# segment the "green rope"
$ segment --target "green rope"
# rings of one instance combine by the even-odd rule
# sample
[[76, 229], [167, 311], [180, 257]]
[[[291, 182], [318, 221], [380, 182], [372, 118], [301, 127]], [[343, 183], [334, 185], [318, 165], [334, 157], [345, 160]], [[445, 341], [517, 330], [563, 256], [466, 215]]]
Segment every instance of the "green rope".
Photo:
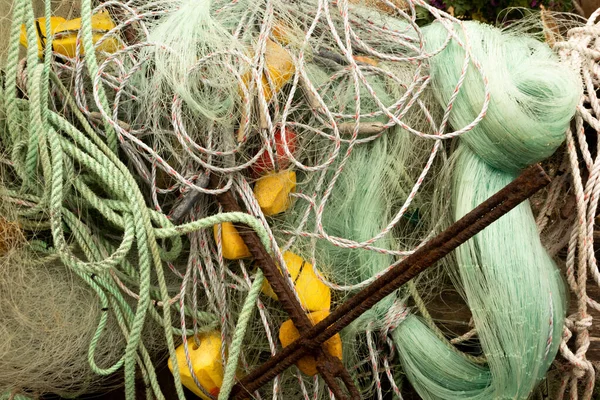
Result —
[[[85, 121], [77, 110], [70, 96], [66, 97], [75, 115], [82, 122], [83, 132], [48, 108], [49, 85], [41, 83], [47, 75], [54, 84], [58, 81], [52, 72], [45, 74], [44, 65], [34, 67], [28, 82], [29, 89], [37, 93], [27, 100], [15, 99], [10, 105], [18, 114], [29, 115], [27, 128], [28, 138], [36, 135], [35, 145], [29, 140], [26, 145], [27, 155], [32, 152], [31, 145], [35, 147], [36, 157], [14, 159], [17, 170], [21, 167], [35, 175], [20, 178], [44, 183], [34, 191], [31, 186], [26, 186], [27, 190], [14, 190], [9, 186], [2, 190], [1, 196], [34, 203], [35, 214], [29, 208], [20, 209], [20, 217], [28, 217], [49, 215], [54, 248], [50, 252], [55, 254], [96, 292], [101, 306], [114, 314], [127, 342], [124, 355], [110, 367], [96, 365], [95, 354], [108, 321], [108, 312], [102, 312], [89, 347], [88, 360], [93, 372], [102, 375], [109, 375], [124, 367], [126, 399], [135, 399], [135, 366], [141, 367], [142, 377], [157, 398], [163, 398], [150, 357], [141, 339], [141, 334], [148, 315], [162, 326], [172, 362], [178, 398], [185, 399], [178, 370], [173, 335], [182, 331], [173, 327], [171, 322], [168, 291], [163, 271], [163, 259], [174, 259], [181, 250], [181, 235], [225, 222], [243, 223], [255, 230], [266, 247], [270, 247], [269, 236], [258, 220], [248, 214], [238, 213], [221, 214], [179, 226], [172, 226], [165, 216], [147, 208], [144, 198], [132, 175], [127, 168]], [[70, 210], [76, 205], [79, 210], [82, 202], [84, 206], [97, 211], [123, 235], [118, 247], [111, 246]], [[241, 349], [241, 343], [259, 292], [262, 278], [257, 276], [235, 332], [231, 352], [235, 365]], [[139, 298], [135, 311], [128, 305], [116, 283], [107, 273], [116, 269], [139, 287]], [[73, 238], [86, 257], [87, 261], [80, 260], [74, 255], [72, 246], [67, 243], [68, 236]], [[197, 313], [198, 319], [212, 329], [216, 324], [216, 317], [206, 313]], [[137, 249], [138, 269], [134, 269], [126, 259], [133, 249]], [[151, 304], [153, 296], [164, 303], [162, 319]], [[102, 187], [107, 198], [99, 197], [89, 186], [89, 182]], [[167, 251], [158, 246], [157, 239], [170, 239], [171, 249]], [[158, 288], [152, 286], [150, 280], [152, 270], [156, 275]], [[8, 140], [7, 146], [23, 146], [20, 141]], [[35, 168], [26, 166], [32, 159], [36, 160]], [[75, 163], [80, 167], [78, 173], [73, 172]], [[9, 93], [10, 86], [7, 82], [4, 93]], [[3, 105], [9, 114], [6, 97]], [[187, 315], [195, 311], [186, 308]], [[62, 91], [62, 85], [55, 85]]]
[[[116, 132], [106, 123], [106, 139], [99, 136], [78, 107], [69, 91], [52, 70], [51, 0], [45, 0], [47, 41], [40, 61], [33, 9], [30, 2], [16, 2], [13, 8], [5, 76], [0, 89], [0, 115], [6, 116], [6, 128], [0, 131], [3, 146], [10, 155], [14, 172], [0, 190], [0, 198], [18, 204], [17, 217], [22, 227], [36, 231], [51, 230], [52, 245], [41, 241], [32, 242], [28, 251], [43, 253], [45, 262], [59, 260], [96, 293], [101, 310], [86, 356], [91, 369], [95, 374], [107, 376], [123, 369], [125, 384], [125, 398], [132, 400], [136, 398], [136, 368], [140, 370], [147, 396], [164, 400], [151, 358], [142, 336], [145, 326], [152, 321], [162, 327], [172, 366], [177, 398], [185, 399], [175, 351], [174, 335], [194, 335], [193, 329], [184, 332], [171, 323], [171, 297], [164, 274], [164, 261], [176, 260], [183, 248], [181, 236], [225, 222], [243, 223], [255, 231], [266, 248], [271, 247], [268, 233], [257, 219], [245, 213], [223, 213], [175, 227], [165, 215], [149, 208], [135, 178], [117, 154], [118, 144]], [[242, 345], [263, 281], [262, 273], [258, 272], [242, 308], [232, 339], [220, 398], [227, 397], [233, 386]], [[101, 365], [97, 356], [103, 335], [108, 327], [109, 315], [114, 316], [126, 342], [123, 355], [111, 365]], [[93, 44], [91, 21], [91, 0], [82, 0], [81, 35], [87, 68], [92, 81], [97, 74], [98, 66]], [[25, 26], [27, 41], [27, 88], [18, 88], [18, 61], [21, 24]], [[218, 317], [184, 306], [185, 315], [196, 319], [201, 325], [200, 332], [218, 328]], [[74, 121], [70, 121], [51, 108], [50, 89], [58, 92]], [[120, 283], [137, 288], [137, 303], [133, 307]], [[109, 109], [105, 91], [101, 85], [98, 89], [101, 104], [105, 111]], [[87, 218], [86, 212], [102, 217], [104, 226], [99, 227], [94, 218]], [[24, 99], [16, 97], [19, 89], [27, 90]], [[113, 236], [104, 235], [108, 225]], [[117, 244], [112, 238], [116, 233], [120, 237]], [[162, 312], [153, 305], [162, 303]]]
[[[21, 24], [23, 20], [26, 2], [22, 1], [18, 1], [13, 3], [13, 9], [12, 24], [10, 32], [9, 43], [7, 57], [7, 63], [5, 69], [5, 89], [3, 93], [4, 97], [4, 107], [6, 108], [7, 128], [12, 142], [17, 142], [19, 135], [19, 130], [20, 122], [19, 118], [21, 113], [17, 104], [17, 74], [19, 54], [19, 40], [21, 32]], [[13, 161], [17, 160], [13, 158]]]
[[[91, 18], [92, 14], [91, 0], [82, 0], [81, 5], [81, 28], [80, 30], [82, 39], [83, 49], [85, 53], [85, 59], [89, 74], [92, 79], [96, 76], [99, 69], [97, 61], [93, 42]], [[111, 150], [116, 153], [118, 150], [118, 143], [116, 133], [107, 121], [105, 124], [105, 128], [108, 144]], [[109, 110], [108, 102], [105, 91], [103, 86], [99, 84], [98, 93], [103, 110]]]
[[228, 399], [231, 391], [235, 383], [235, 376], [242, 347], [243, 340], [251, 317], [252, 317], [257, 300], [261, 291], [262, 285], [264, 278], [261, 270], [258, 270], [252, 286], [241, 310], [230, 347], [222, 385], [217, 399], [224, 400]]

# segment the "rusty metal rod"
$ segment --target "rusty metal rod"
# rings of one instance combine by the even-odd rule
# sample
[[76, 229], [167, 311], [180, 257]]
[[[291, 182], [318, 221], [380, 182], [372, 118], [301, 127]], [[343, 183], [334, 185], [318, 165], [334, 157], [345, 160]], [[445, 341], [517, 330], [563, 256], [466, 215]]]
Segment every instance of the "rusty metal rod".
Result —
[[334, 310], [330, 315], [310, 329], [301, 337], [251, 372], [233, 388], [231, 397], [235, 399], [243, 397], [259, 388], [293, 364], [306, 353], [312, 351], [349, 324], [382, 299], [405, 284], [427, 268], [431, 266], [549, 183], [550, 180], [541, 167], [536, 165], [527, 169], [516, 179], [417, 250], [412, 254], [404, 259], [385, 274]]
[[[302, 306], [297, 300], [292, 288], [288, 285], [273, 259], [262, 244], [257, 234], [251, 229], [242, 224], [235, 224], [240, 235], [250, 251], [256, 263], [261, 269], [276, 295], [283, 308], [288, 314], [300, 333], [303, 334], [313, 327]], [[351, 399], [360, 399], [360, 394], [349, 374], [339, 359], [324, 351], [319, 345], [311, 350], [315, 354], [317, 361], [317, 369], [336, 398], [342, 400], [348, 398], [336, 380], [339, 377], [345, 385]], [[217, 195], [217, 199], [225, 211], [231, 212], [236, 211], [241, 212], [242, 210], [230, 191]], [[218, 176], [212, 174], [210, 180], [210, 186], [215, 189], [220, 185]]]

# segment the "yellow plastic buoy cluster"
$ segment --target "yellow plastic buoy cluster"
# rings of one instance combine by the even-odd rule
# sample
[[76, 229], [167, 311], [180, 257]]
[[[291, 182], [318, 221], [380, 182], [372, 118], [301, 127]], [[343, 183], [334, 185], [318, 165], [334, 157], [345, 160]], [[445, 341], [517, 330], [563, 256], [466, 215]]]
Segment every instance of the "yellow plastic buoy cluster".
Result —
[[[283, 347], [286, 347], [299, 338], [300, 336], [299, 332], [291, 320], [286, 320], [281, 326], [279, 333], [279, 338]], [[326, 341], [323, 345], [323, 349], [333, 356], [342, 359], [342, 343], [340, 335], [338, 333]], [[299, 359], [296, 364], [301, 371], [306, 375], [313, 376], [317, 374], [317, 366], [316, 359], [310, 354]], [[317, 311], [307, 315], [312, 324], [314, 325], [326, 318], [329, 314], [329, 311]]]
[[[283, 252], [283, 258], [293, 281], [300, 301], [303, 307], [310, 311], [325, 311], [330, 309], [331, 301], [331, 292], [329, 288], [318, 279], [313, 270], [313, 266], [301, 257], [289, 251]], [[265, 280], [263, 284], [262, 291], [264, 294], [278, 301], [278, 299], [269, 283]]]
[[296, 184], [296, 172], [291, 170], [286, 170], [276, 173], [270, 173], [261, 177], [256, 183], [254, 187], [254, 194], [256, 199], [264, 214], [270, 216], [281, 213], [288, 209], [291, 204], [291, 199], [290, 194], [295, 192]]
[[[267, 102], [269, 102], [277, 92], [281, 90], [285, 85], [293, 76], [295, 71], [295, 67], [292, 59], [288, 52], [279, 44], [267, 38], [265, 57], [265, 73], [262, 78], [263, 93]], [[251, 79], [251, 73], [247, 72], [242, 79], [247, 88]], [[272, 84], [272, 89], [269, 83], [269, 79]]]
[[[81, 18], [70, 20], [66, 20], [60, 17], [51, 17], [50, 21], [51, 29], [50, 34], [54, 36], [52, 42], [53, 50], [58, 53], [71, 58], [75, 57], [76, 51], [77, 34], [81, 27]], [[100, 40], [105, 33], [116, 27], [114, 23], [107, 12], [102, 12], [91, 16], [92, 34], [92, 39], [94, 44]], [[48, 35], [46, 31], [46, 20], [44, 17], [36, 19], [35, 23], [37, 34], [38, 55], [42, 58]], [[112, 53], [119, 49], [119, 40], [115, 37], [109, 37], [104, 40], [97, 50]], [[27, 47], [28, 43], [25, 25], [21, 25], [21, 32], [20, 41], [23, 46]], [[83, 54], [83, 46], [80, 46], [81, 54]]]
[[222, 253], [225, 259], [234, 260], [252, 257], [251, 253], [240, 235], [231, 222], [225, 222], [221, 224], [213, 226], [215, 241], [217, 241], [219, 232], [218, 233], [219, 225], [221, 228]]
[[[188, 338], [187, 342], [192, 368], [199, 382], [205, 390], [213, 396], [218, 396], [223, 380], [224, 373], [221, 355], [221, 334], [217, 331], [211, 332], [199, 335], [199, 345], [196, 345], [193, 337]], [[187, 363], [183, 344], [176, 349], [176, 355], [179, 373], [181, 377], [182, 384], [198, 396], [206, 400], [210, 400], [209, 397], [205, 396], [195, 383]], [[172, 361], [169, 359], [168, 364], [169, 368], [173, 373], [173, 368]]]

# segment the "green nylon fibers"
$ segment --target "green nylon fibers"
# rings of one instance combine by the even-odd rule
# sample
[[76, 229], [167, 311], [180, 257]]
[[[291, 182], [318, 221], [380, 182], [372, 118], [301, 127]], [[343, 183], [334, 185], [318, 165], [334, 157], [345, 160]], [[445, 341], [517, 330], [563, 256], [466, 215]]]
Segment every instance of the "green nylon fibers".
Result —
[[[17, 99], [16, 72], [18, 61], [18, 32], [23, 21], [28, 33], [36, 31], [30, 2], [20, 2], [15, 8], [9, 55], [6, 66], [7, 76], [3, 83], [1, 113], [7, 117], [6, 132], [2, 132], [4, 151], [11, 155], [12, 166], [3, 167], [2, 199], [30, 204], [16, 210], [16, 217], [22, 227], [51, 239], [45, 246], [49, 255], [59, 259], [64, 267], [69, 269], [95, 292], [99, 308], [103, 309], [96, 326], [89, 326], [93, 336], [89, 344], [87, 360], [94, 374], [105, 376], [120, 370], [124, 373], [126, 399], [136, 399], [135, 384], [136, 372], [140, 372], [147, 388], [145, 395], [163, 399], [147, 346], [149, 334], [162, 340], [162, 346], [167, 347], [177, 372], [174, 337], [181, 336], [181, 330], [172, 325], [169, 301], [172, 297], [164, 275], [165, 261], [173, 259], [181, 250], [181, 235], [227, 221], [243, 222], [257, 231], [263, 244], [268, 247], [270, 242], [264, 229], [251, 215], [239, 213], [220, 214], [175, 227], [164, 216], [148, 208], [134, 177], [124, 163], [92, 128], [76, 106], [71, 96], [50, 68], [50, 57], [40, 60], [35, 46], [29, 46], [27, 99]], [[125, 342], [124, 350], [117, 361], [97, 359], [96, 355], [102, 354], [103, 338], [109, 326], [108, 313], [117, 321]], [[67, 108], [76, 121], [70, 122], [51, 108], [48, 100], [50, 88], [62, 94]], [[133, 301], [121, 291], [112, 273], [135, 288], [138, 297]], [[26, 390], [45, 376], [30, 375], [27, 381], [19, 382], [19, 390]], [[213, 315], [195, 315], [200, 322], [214, 330], [216, 320]], [[178, 374], [174, 373], [178, 398], [185, 398]], [[93, 54], [92, 42], [83, 40], [85, 54]], [[154, 322], [164, 331], [162, 335], [148, 329]], [[157, 239], [168, 239], [168, 250], [161, 247]], [[82, 18], [82, 25], [90, 24], [89, 18]], [[244, 321], [237, 327], [243, 333]], [[110, 236], [102, 228], [110, 227]], [[35, 42], [35, 36], [30, 35], [30, 43]], [[61, 376], [62, 380], [69, 381], [69, 376]], [[46, 6], [47, 18], [51, 9]], [[157, 301], [164, 305], [157, 308]]]
[[238, 21], [229, 16], [241, 16], [241, 10], [248, 8], [244, 1], [223, 13], [216, 20], [213, 0], [200, 1], [184, 0], [175, 2], [179, 5], [177, 10], [159, 19], [150, 28], [149, 41], [161, 43], [161, 46], [145, 48], [142, 54], [151, 60], [141, 71], [134, 76], [135, 87], [139, 89], [144, 107], [137, 112], [150, 114], [148, 119], [158, 127], [161, 123], [161, 114], [171, 101], [173, 95], [180, 96], [185, 106], [185, 110], [204, 125], [214, 123], [220, 123], [228, 127], [227, 134], [233, 130], [231, 116], [240, 98], [239, 83], [232, 71], [238, 69], [236, 65], [243, 64], [239, 59], [227, 58], [218, 55], [226, 51], [237, 51], [241, 54], [247, 52], [238, 38], [234, 38], [231, 33]]
[[15, 394], [8, 392], [0, 394], [0, 400], [31, 400], [31, 398], [21, 394]]
[[[385, 227], [389, 213], [382, 190], [387, 177], [385, 172], [388, 167], [389, 157], [398, 146], [389, 135], [384, 135], [371, 144], [356, 146], [353, 151], [336, 185], [333, 193], [324, 211], [323, 222], [324, 230], [330, 235], [351, 239], [360, 242], [367, 240], [375, 236]], [[331, 277], [334, 281], [349, 284], [355, 284], [371, 278], [393, 262], [392, 256], [362, 249], [346, 249], [324, 242], [319, 247], [323, 262], [331, 267]], [[389, 296], [357, 319], [350, 329], [356, 332], [366, 329], [368, 322], [378, 322], [392, 304], [393, 298]], [[391, 234], [373, 243], [374, 246], [390, 249], [392, 245]]]
[[[177, 398], [185, 398], [174, 354], [175, 340], [194, 332], [182, 332], [170, 306], [178, 290], [169, 287], [165, 273], [166, 263], [186, 251], [180, 236], [227, 221], [244, 223], [257, 232], [267, 249], [271, 239], [256, 218], [242, 213], [220, 214], [175, 227], [164, 215], [151, 209], [137, 178], [119, 156], [119, 139], [108, 123], [103, 127], [104, 137], [94, 130], [51, 67], [51, 36], [41, 59], [35, 46], [28, 46], [26, 68], [21, 74], [18, 57], [20, 28], [24, 22], [29, 43], [37, 41], [31, 1], [15, 2], [7, 63], [0, 93], [1, 141], [10, 164], [4, 165], [0, 197], [18, 205], [15, 218], [31, 236], [40, 234], [42, 252], [87, 289], [99, 312], [87, 331], [92, 338], [83, 342], [83, 357], [96, 376], [124, 375], [126, 399], [136, 399], [136, 378], [142, 377], [148, 398], [164, 399], [153, 365], [151, 335], [171, 354]], [[416, 317], [410, 317], [392, 333], [407, 376], [423, 398], [460, 399], [525, 398], [545, 373], [557, 350], [565, 309], [564, 295], [558, 272], [541, 245], [529, 206], [525, 203], [457, 251], [458, 266], [450, 274], [470, 305], [487, 364], [481, 365], [452, 348]], [[183, 123], [195, 142], [217, 141], [211, 148], [229, 150], [245, 104], [253, 115], [256, 105], [243, 102], [240, 88], [254, 60], [255, 29], [242, 29], [239, 38], [233, 31], [244, 15], [250, 25], [267, 15], [266, 6], [291, 12], [279, 12], [265, 25], [301, 21], [305, 8], [317, 2], [238, 1], [219, 11], [222, 1], [168, 0], [178, 10], [144, 21], [150, 34], [146, 39], [164, 44], [139, 48], [148, 63], [129, 82], [140, 96], [135, 105], [118, 108], [126, 123], [151, 126], [152, 134], [143, 139], [184, 166], [192, 159], [199, 164], [205, 160], [162, 131], [177, 114], [175, 97], [180, 98]], [[486, 73], [493, 99], [483, 122], [461, 138], [453, 165], [452, 194], [453, 216], [456, 220], [512, 180], [521, 168], [550, 156], [561, 142], [580, 92], [576, 79], [559, 64], [543, 44], [473, 23], [465, 23], [473, 54]], [[360, 242], [371, 238], [382, 230], [406, 200], [434, 145], [396, 127], [369, 142], [355, 143], [345, 134], [339, 155], [326, 172], [304, 173], [297, 169], [301, 194], [323, 198], [329, 181], [336, 178], [336, 168], [343, 168], [325, 207], [322, 223], [327, 234]], [[325, 57], [340, 50], [327, 32], [316, 32], [323, 47], [305, 50], [308, 77], [340, 123], [352, 123], [354, 114], [378, 115], [358, 122], [388, 122], [376, 103], [344, 64]], [[397, 260], [394, 256], [370, 250], [342, 248], [311, 237], [299, 237], [290, 249], [308, 259], [315, 255], [317, 268], [335, 285], [353, 285], [369, 279]], [[429, 179], [393, 230], [371, 245], [392, 250], [413, 249], [431, 229], [432, 190]], [[366, 366], [364, 331], [385, 328], [382, 323], [394, 298], [386, 298], [343, 332], [346, 366], [359, 377]], [[232, 337], [220, 399], [227, 397], [233, 385], [245, 335], [255, 335], [252, 318], [263, 277], [258, 271], [241, 310]], [[404, 112], [390, 105], [405, 93], [417, 68], [427, 68], [426, 61], [400, 66], [382, 59], [377, 67], [405, 77], [401, 83], [363, 65], [367, 81], [390, 112]], [[433, 91], [443, 106], [451, 99], [464, 62], [462, 48], [454, 42], [430, 61]], [[455, 130], [474, 120], [483, 104], [484, 83], [471, 65], [449, 118]], [[330, 126], [301, 107], [292, 107], [291, 116], [304, 152], [297, 157], [320, 159], [333, 144], [331, 139], [303, 132], [301, 126]], [[92, 0], [82, 0], [81, 42], [85, 53], [85, 85], [91, 84], [101, 64], [94, 53], [91, 22]], [[203, 329], [216, 329], [219, 317], [187, 308], [183, 318], [197, 319]], [[425, 30], [428, 48], [435, 49], [444, 43], [447, 31], [436, 23]], [[298, 197], [294, 211], [275, 217], [296, 229], [307, 204]], [[108, 330], [123, 342], [115, 358], [102, 358]], [[428, 124], [416, 101], [409, 113], [397, 116], [409, 125]], [[0, 391], [31, 393], [35, 375], [11, 388], [0, 384]], [[99, 103], [109, 113], [112, 93], [100, 81]], [[438, 175], [445, 148], [441, 149], [429, 177]], [[334, 289], [334, 305], [353, 293]], [[334, 10], [332, 23], [342, 33], [342, 17]], [[393, 54], [394, 40], [374, 47]], [[315, 231], [313, 212], [304, 231]], [[50, 0], [46, 0], [46, 26], [49, 31]], [[261, 326], [258, 349], [266, 348]], [[273, 103], [273, 114], [279, 116], [281, 104]], [[431, 111], [431, 99], [419, 97]], [[228, 160], [208, 164], [228, 167]], [[302, 43], [303, 33], [290, 42]], [[440, 191], [451, 182], [439, 182]], [[121, 281], [133, 292], [126, 294]], [[24, 87], [16, 86], [26, 76]]]
[[[342, 154], [352, 146], [350, 155], [346, 161], [323, 211], [322, 226], [327, 235], [363, 242], [376, 236], [385, 228], [406, 201], [431, 151], [432, 142], [417, 137], [395, 126], [369, 143], [343, 144]], [[338, 285], [355, 285], [371, 278], [381, 272], [395, 261], [395, 256], [371, 250], [340, 247], [321, 239], [311, 244], [309, 238], [297, 238], [291, 250], [309, 259], [314, 244], [316, 266], [328, 280]], [[420, 213], [428, 213], [427, 187], [418, 192], [405, 214], [391, 231], [370, 245], [389, 250], [406, 250], [414, 247], [424, 235], [426, 220], [415, 217]], [[365, 331], [377, 332], [384, 329], [384, 318], [395, 300], [396, 295], [390, 295], [378, 303], [342, 331], [345, 365], [352, 365], [365, 358]], [[332, 82], [330, 88], [335, 97], [324, 90], [324, 96], [331, 108], [350, 115], [353, 111], [354, 88], [348, 76]], [[393, 99], [401, 97], [405, 89], [396, 82], [390, 82], [381, 77], [368, 75], [367, 79], [377, 95], [386, 106], [390, 105]], [[306, 203], [298, 201], [293, 210], [289, 210], [284, 216], [289, 227], [295, 227], [304, 214]], [[360, 94], [361, 111], [366, 115], [379, 109], [364, 87]], [[310, 80], [315, 83], [328, 82], [327, 73], [310, 63]], [[425, 120], [416, 107], [403, 119], [413, 126], [423, 125]], [[313, 193], [318, 182], [316, 178], [305, 180], [301, 178], [298, 183], [301, 191], [308, 194]], [[412, 68], [401, 65], [389, 64], [385, 68], [395, 68], [394, 73], [409, 81]], [[326, 172], [325, 184], [319, 189], [323, 192], [342, 162], [336, 162]], [[388, 122], [386, 116], [360, 118], [362, 122]], [[322, 140], [314, 140], [309, 143], [316, 148], [324, 146]], [[315, 228], [310, 221], [305, 230], [310, 231]], [[423, 96], [423, 101], [428, 102], [427, 96]]]
[[[491, 26], [472, 22], [463, 23], [470, 39], [465, 44], [471, 46], [472, 54], [481, 64], [487, 78], [492, 100], [484, 119], [469, 133], [461, 137], [462, 142], [467, 144], [488, 164], [503, 171], [516, 172], [534, 163], [548, 158], [565, 141], [565, 130], [572, 116], [581, 91], [577, 76], [560, 63], [547, 45], [526, 36], [507, 33]], [[453, 40], [448, 47], [431, 61], [434, 93], [439, 102], [445, 106], [452, 95], [460, 76], [464, 62], [464, 50]], [[473, 64], [471, 64], [450, 115], [450, 123], [457, 129], [465, 126], [476, 118], [484, 101], [484, 84]], [[440, 48], [447, 37], [446, 29], [436, 22], [425, 30], [428, 48], [432, 50]], [[454, 30], [464, 40], [461, 28], [457, 25]]]
[[[408, 378], [424, 399], [506, 399], [527, 398], [546, 372], [558, 349], [565, 312], [565, 295], [559, 271], [542, 246], [529, 204], [526, 201], [462, 246], [456, 252], [457, 270], [452, 273], [470, 308], [487, 365], [478, 365], [457, 353], [435, 335], [417, 317], [410, 317], [392, 333]], [[559, 63], [545, 45], [534, 40], [503, 33], [496, 29], [473, 22], [462, 24], [467, 32], [472, 52], [489, 80], [491, 102], [487, 115], [477, 127], [461, 137], [459, 148], [455, 155], [452, 201], [455, 221], [514, 179], [519, 170], [551, 155], [561, 143], [581, 92], [572, 73]], [[444, 106], [451, 97], [464, 63], [464, 52], [454, 41], [430, 62], [435, 94]], [[483, 83], [471, 64], [449, 119], [456, 130], [474, 120], [483, 105]], [[428, 46], [432, 50], [443, 43], [446, 30], [435, 23], [425, 31]], [[462, 39], [461, 28], [457, 24], [456, 30]]]

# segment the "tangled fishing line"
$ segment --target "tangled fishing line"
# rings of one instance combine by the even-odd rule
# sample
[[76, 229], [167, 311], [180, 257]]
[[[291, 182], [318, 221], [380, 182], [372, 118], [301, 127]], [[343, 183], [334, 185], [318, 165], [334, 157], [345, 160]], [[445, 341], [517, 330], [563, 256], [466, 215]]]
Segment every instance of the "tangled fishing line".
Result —
[[[0, 331], [7, 339], [0, 347], [0, 393], [37, 397], [49, 392], [70, 398], [124, 383], [126, 399], [136, 399], [136, 380], [143, 380], [147, 398], [164, 399], [155, 368], [170, 365], [178, 398], [185, 398], [182, 383], [203, 398], [228, 399], [235, 381], [281, 349], [286, 316], [230, 223], [243, 223], [256, 232], [307, 313], [327, 312], [371, 283], [436, 234], [513, 180], [521, 169], [551, 157], [566, 139], [566, 157], [535, 219], [526, 202], [459, 249], [454, 256], [390, 295], [341, 332], [339, 355], [365, 398], [384, 398], [389, 391], [400, 398], [408, 383], [424, 398], [528, 398], [555, 362], [564, 375], [557, 396], [592, 398], [596, 368], [586, 357], [592, 320], [586, 308], [599, 306], [586, 292], [588, 272], [600, 286], [593, 244], [600, 169], [596, 149], [589, 146], [586, 131], [599, 133], [597, 14], [551, 43], [556, 53], [534, 36], [458, 20], [420, 0], [383, 1], [335, 0], [182, 0], [81, 2], [81, 20], [58, 21], [46, 0], [44, 18], [36, 19], [31, 1], [15, 1], [0, 94], [0, 124], [3, 218], [0, 222], [0, 302]], [[255, 398], [325, 398], [332, 395], [319, 377], [297, 364], [254, 393]], [[432, 294], [452, 285], [472, 311], [470, 331], [447, 335], [427, 310]], [[571, 184], [578, 216], [556, 230], [552, 216]], [[567, 291], [559, 274], [558, 241], [568, 248], [565, 268], [568, 287], [578, 299], [578, 312], [565, 318]], [[216, 352], [210, 376], [193, 372], [197, 348]], [[230, 192], [247, 212], [224, 213], [215, 195]]]

